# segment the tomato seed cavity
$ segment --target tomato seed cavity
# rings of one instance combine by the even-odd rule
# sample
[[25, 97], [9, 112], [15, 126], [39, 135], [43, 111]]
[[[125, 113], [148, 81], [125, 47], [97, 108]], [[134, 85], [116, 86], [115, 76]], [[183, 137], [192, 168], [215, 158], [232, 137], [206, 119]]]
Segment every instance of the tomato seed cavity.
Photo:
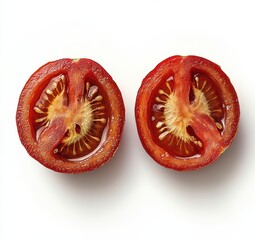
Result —
[[99, 87], [93, 83], [93, 79], [89, 78], [85, 80], [85, 84], [84, 95], [81, 101], [79, 98], [78, 108], [69, 109], [67, 105], [68, 99], [68, 83], [66, 78], [62, 73], [58, 76], [53, 78], [46, 87], [39, 98], [34, 107], [35, 117], [34, 125], [38, 138], [41, 132], [40, 129], [46, 129], [51, 123], [59, 117], [64, 116], [68, 121], [67, 129], [64, 137], [58, 146], [54, 150], [53, 152], [66, 159], [78, 158], [88, 154], [94, 150], [98, 145], [101, 139], [102, 134], [107, 124], [107, 109], [105, 106], [107, 100], [103, 96], [104, 93], [99, 92]]
[[203, 144], [190, 125], [196, 113], [210, 116], [213, 120], [219, 132], [223, 131], [224, 127], [222, 122], [224, 118], [224, 110], [222, 106], [224, 105], [219, 93], [218, 87], [210, 77], [203, 73], [195, 71], [191, 77], [191, 85], [189, 95], [189, 106], [183, 106], [182, 100], [177, 98], [175, 91], [174, 77], [172, 76], [167, 78], [159, 85], [158, 90], [153, 92], [151, 99], [151, 126], [154, 130], [155, 136], [170, 153], [180, 157], [191, 157], [201, 153], [203, 146]]

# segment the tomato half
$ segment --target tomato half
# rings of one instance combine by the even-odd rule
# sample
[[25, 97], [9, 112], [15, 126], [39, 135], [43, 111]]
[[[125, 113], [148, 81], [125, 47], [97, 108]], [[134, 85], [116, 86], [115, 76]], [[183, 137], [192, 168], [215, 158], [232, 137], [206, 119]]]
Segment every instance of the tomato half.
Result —
[[197, 169], [207, 165], [215, 161], [232, 142], [237, 131], [240, 113], [238, 98], [235, 90], [228, 77], [221, 69], [218, 65], [206, 59], [195, 56], [173, 56], [159, 63], [144, 79], [139, 89], [137, 96], [135, 110], [136, 120], [138, 132], [142, 143], [148, 154], [157, 162], [163, 166], [177, 170], [188, 170]]
[[89, 59], [63, 59], [50, 62], [38, 69], [29, 79], [23, 89], [19, 100], [16, 117], [17, 126], [20, 139], [29, 154], [45, 166], [56, 171], [66, 173], [77, 173], [89, 171], [95, 169], [104, 164], [111, 158], [117, 149], [120, 141], [125, 119], [125, 110], [121, 92], [109, 74], [97, 63]]

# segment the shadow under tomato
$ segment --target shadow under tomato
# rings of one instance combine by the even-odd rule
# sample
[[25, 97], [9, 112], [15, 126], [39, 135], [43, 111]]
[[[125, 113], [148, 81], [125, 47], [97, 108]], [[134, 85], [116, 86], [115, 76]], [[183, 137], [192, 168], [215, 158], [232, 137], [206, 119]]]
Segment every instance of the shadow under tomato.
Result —
[[67, 207], [73, 206], [77, 211], [86, 211], [87, 213], [91, 211], [100, 211], [100, 209], [103, 211], [123, 197], [124, 200], [125, 194], [125, 184], [128, 183], [127, 179], [128, 159], [130, 150], [126, 142], [130, 141], [128, 134], [129, 128], [128, 123], [126, 123], [120, 144], [118, 149], [112, 159], [104, 165], [90, 172], [83, 173], [79, 174], [57, 174], [57, 181], [60, 188], [63, 189], [61, 193], [65, 199]]
[[125, 161], [125, 157], [123, 157], [127, 154], [125, 152], [126, 150], [123, 141], [125, 141], [126, 136], [123, 134], [124, 135], [118, 149], [113, 157], [104, 165], [92, 171], [84, 173], [78, 174], [61, 174], [61, 178], [65, 181], [68, 181], [68, 184], [77, 186], [76, 187], [76, 188], [87, 189], [97, 189], [104, 188], [108, 185], [110, 186], [115, 184], [119, 177], [121, 177], [122, 172], [124, 168]]
[[231, 182], [239, 173], [242, 166], [242, 162], [246, 160], [242, 158], [245, 150], [245, 135], [244, 128], [241, 121], [239, 127], [236, 137], [230, 147], [222, 154], [218, 160], [210, 165], [200, 169], [191, 171], [183, 172], [174, 171], [164, 168], [160, 168], [158, 172], [161, 176], [158, 177], [167, 182], [171, 181], [175, 183], [180, 192], [183, 190], [187, 192], [195, 191], [200, 192], [200, 191], [207, 192], [218, 191], [218, 189], [223, 189], [228, 186]]
[[161, 195], [159, 201], [166, 201], [161, 199], [162, 195], [170, 205], [174, 205], [174, 210], [184, 212], [186, 216], [196, 217], [203, 222], [203, 218], [208, 219], [208, 216], [226, 216], [237, 207], [239, 203], [240, 187], [240, 181], [242, 181], [244, 170], [247, 165], [246, 159], [242, 158], [246, 150], [245, 147], [246, 133], [244, 131], [244, 127], [241, 122], [235, 139], [232, 144], [220, 157], [216, 162], [206, 167], [196, 170], [184, 172], [179, 172], [159, 166], [156, 171], [154, 167], [151, 171], [154, 172], [154, 179], [157, 183]]

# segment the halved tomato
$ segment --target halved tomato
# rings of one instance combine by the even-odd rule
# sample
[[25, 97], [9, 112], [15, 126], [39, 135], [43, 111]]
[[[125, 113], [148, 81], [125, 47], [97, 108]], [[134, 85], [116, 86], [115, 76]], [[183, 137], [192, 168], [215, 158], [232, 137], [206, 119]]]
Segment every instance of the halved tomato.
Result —
[[95, 169], [104, 164], [113, 156], [119, 144], [125, 120], [125, 110], [121, 92], [109, 74], [97, 63], [88, 59], [62, 59], [56, 61], [50, 62], [40, 68], [30, 77], [21, 93], [18, 105], [16, 117], [17, 126], [20, 139], [29, 154], [45, 166], [56, 171], [66, 173], [79, 173], [89, 171]]
[[207, 165], [215, 161], [230, 144], [233, 140], [237, 131], [240, 113], [238, 98], [235, 90], [228, 77], [221, 69], [218, 65], [206, 59], [196, 56], [173, 56], [159, 63], [144, 79], [138, 92], [136, 101], [135, 112], [138, 132], [142, 143], [145, 149], [154, 160], [163, 166], [177, 170], [188, 170], [197, 169]]

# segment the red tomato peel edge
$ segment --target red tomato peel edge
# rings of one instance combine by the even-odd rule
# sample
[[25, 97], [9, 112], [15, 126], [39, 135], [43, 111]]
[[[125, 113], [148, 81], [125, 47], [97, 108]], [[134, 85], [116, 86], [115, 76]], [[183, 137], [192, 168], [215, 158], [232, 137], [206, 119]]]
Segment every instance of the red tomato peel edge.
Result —
[[70, 59], [66, 58], [47, 63], [41, 67], [29, 78], [22, 91], [19, 100], [16, 115], [16, 120], [18, 132], [21, 142], [29, 154], [44, 166], [55, 171], [65, 173], [80, 173], [93, 170], [103, 165], [111, 159], [118, 148], [121, 138], [125, 121], [125, 108], [122, 95], [117, 85], [112, 78], [101, 65], [92, 60], [83, 58], [79, 59]]
[[228, 77], [222, 70], [220, 66], [204, 58], [196, 56], [172, 56], [159, 63], [143, 80], [137, 94], [135, 109], [135, 114], [138, 134], [145, 150], [156, 162], [165, 167], [180, 171], [198, 169], [208, 165], [216, 161], [219, 157], [230, 145], [235, 137], [238, 127], [240, 116], [240, 110], [238, 98], [235, 90]]

